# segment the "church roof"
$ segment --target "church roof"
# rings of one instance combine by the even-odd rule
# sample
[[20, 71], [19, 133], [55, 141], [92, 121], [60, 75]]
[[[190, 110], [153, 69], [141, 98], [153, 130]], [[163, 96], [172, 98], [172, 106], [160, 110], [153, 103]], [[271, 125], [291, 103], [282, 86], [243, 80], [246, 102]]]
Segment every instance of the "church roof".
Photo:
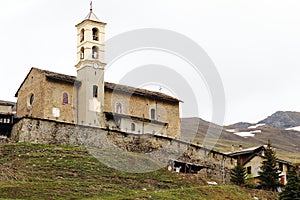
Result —
[[179, 102], [180, 100], [170, 96], [163, 93], [157, 92], [139, 88], [117, 84], [113, 83], [105, 82], [105, 89], [113, 90], [113, 91], [126, 93], [131, 95], [135, 94], [134, 95], [144, 96], [150, 98], [158, 99], [159, 100], [163, 100], [171, 102]]
[[[121, 85], [113, 83], [105, 82], [105, 89], [109, 90], [113, 90], [113, 91], [126, 93], [131, 95], [135, 95], [142, 96], [154, 99], [171, 102], [176, 103], [181, 101], [175, 98], [170, 96], [163, 93], [148, 90], [129, 86]], [[72, 76], [68, 75], [40, 69], [36, 68], [31, 68], [30, 72], [29, 72], [21, 85], [15, 95], [15, 97], [18, 97], [18, 94], [25, 81], [31, 72], [32, 70], [36, 70], [40, 72], [40, 73], [44, 73], [47, 79], [50, 80], [57, 82], [61, 82], [69, 84], [79, 84], [80, 86], [80, 81], [76, 80], [76, 76]]]

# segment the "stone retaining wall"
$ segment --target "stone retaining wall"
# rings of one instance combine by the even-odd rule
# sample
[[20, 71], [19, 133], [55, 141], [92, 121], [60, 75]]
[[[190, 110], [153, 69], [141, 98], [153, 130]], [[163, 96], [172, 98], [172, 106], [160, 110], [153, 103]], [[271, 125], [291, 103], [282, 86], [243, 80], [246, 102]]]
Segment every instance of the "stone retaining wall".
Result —
[[236, 161], [224, 154], [206, 149], [196, 145], [190, 144], [186, 142], [159, 135], [137, 135], [97, 128], [81, 126], [76, 126], [73, 124], [41, 119], [27, 118], [22, 118], [14, 126], [12, 132], [12, 138], [20, 142], [28, 142], [40, 144], [82, 145], [88, 148], [109, 149], [118, 150], [121, 152], [133, 152], [142, 153], [164, 163], [168, 163], [169, 160], [176, 159], [186, 162], [193, 163], [200, 165], [206, 166], [206, 169], [202, 169], [199, 173], [201, 177], [210, 178], [215, 181], [221, 183], [225, 173], [225, 179], [228, 184], [230, 176], [229, 174], [230, 170], [234, 165]]

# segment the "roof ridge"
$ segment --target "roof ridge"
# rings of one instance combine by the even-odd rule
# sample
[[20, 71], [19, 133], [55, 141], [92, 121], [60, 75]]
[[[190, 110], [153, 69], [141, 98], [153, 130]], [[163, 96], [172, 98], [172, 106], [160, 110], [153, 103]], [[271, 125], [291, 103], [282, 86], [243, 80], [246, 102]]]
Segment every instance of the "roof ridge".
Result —
[[[143, 95], [164, 100], [167, 100], [173, 102], [182, 102], [182, 101], [176, 98], [171, 96], [164, 93], [159, 92], [131, 86], [108, 82], [104, 81], [105, 88], [125, 92], [139, 95]], [[41, 73], [45, 73], [46, 77], [56, 79], [61, 81], [65, 81], [69, 83], [73, 81], [75, 82], [77, 78], [76, 76], [69, 75], [56, 72], [37, 68], [36, 67], [32, 67], [17, 92], [15, 96], [17, 97], [18, 92], [21, 87], [28, 76], [31, 72], [33, 70], [37, 70], [41, 72]]]

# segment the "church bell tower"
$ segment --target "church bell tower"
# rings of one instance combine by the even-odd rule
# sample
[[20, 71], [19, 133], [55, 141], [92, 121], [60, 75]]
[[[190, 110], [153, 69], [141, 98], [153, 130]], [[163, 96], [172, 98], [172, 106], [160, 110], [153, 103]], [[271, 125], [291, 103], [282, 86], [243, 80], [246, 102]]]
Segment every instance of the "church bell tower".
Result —
[[104, 69], [106, 65], [104, 61], [104, 43], [105, 29], [106, 23], [101, 22], [93, 12], [92, 5], [92, 1], [91, 4], [90, 11], [86, 17], [83, 21], [76, 25], [77, 31], [77, 62], [76, 66], [77, 72], [77, 81], [81, 83], [77, 90], [77, 124], [82, 125], [90, 126], [99, 127], [103, 126], [104, 95]]

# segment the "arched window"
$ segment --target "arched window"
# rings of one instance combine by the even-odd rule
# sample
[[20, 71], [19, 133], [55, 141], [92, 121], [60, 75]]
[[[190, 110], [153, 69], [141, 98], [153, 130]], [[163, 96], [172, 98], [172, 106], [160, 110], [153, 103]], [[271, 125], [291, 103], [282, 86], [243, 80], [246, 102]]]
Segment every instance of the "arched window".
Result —
[[68, 94], [67, 93], [63, 93], [63, 105], [67, 105], [69, 103], [68, 98]]
[[97, 28], [93, 28], [92, 30], [93, 36], [93, 40], [98, 41], [99, 39], [99, 35], [98, 37], [99, 33], [99, 32]]
[[155, 109], [151, 109], [150, 113], [151, 115], [151, 119], [155, 120], [156, 118], [156, 110]]
[[120, 103], [116, 103], [116, 113], [121, 114], [122, 112], [122, 104]]
[[84, 47], [82, 47], [80, 51], [80, 59], [84, 59], [85, 55], [84, 54]]
[[85, 31], [83, 28], [80, 33], [80, 42], [83, 42], [84, 41], [84, 37]]
[[98, 48], [95, 46], [93, 46], [92, 49], [92, 57], [93, 59], [97, 59], [98, 57]]
[[34, 101], [34, 94], [31, 94], [29, 98], [29, 106], [33, 106], [32, 105]]
[[131, 131], [135, 131], [135, 124], [133, 123], [131, 123]]

